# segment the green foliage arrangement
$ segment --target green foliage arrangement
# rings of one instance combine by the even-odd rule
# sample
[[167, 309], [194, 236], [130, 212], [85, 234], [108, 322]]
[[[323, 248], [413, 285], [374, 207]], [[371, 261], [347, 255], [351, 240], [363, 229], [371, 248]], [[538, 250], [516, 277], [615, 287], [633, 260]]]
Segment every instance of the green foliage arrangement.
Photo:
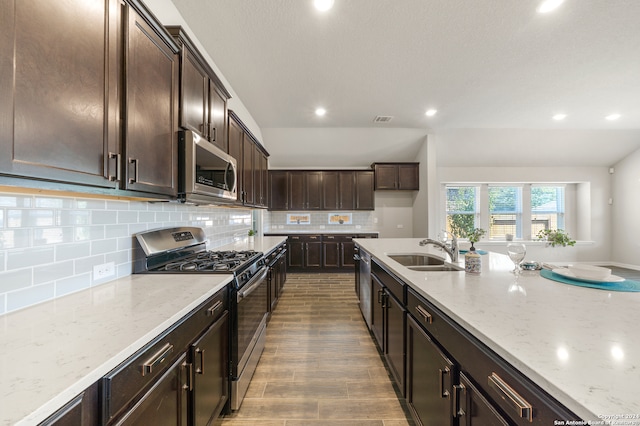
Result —
[[576, 241], [571, 239], [567, 233], [562, 229], [552, 230], [548, 229], [544, 229], [539, 231], [537, 235], [537, 239], [542, 241], [546, 241], [546, 246], [552, 246], [550, 247], [560, 246], [564, 247], [569, 246], [574, 246], [576, 243]]
[[477, 243], [486, 233], [485, 229], [479, 228], [474, 228], [471, 232], [467, 232], [466, 234], [466, 238], [472, 243]]
[[256, 231], [252, 229], [251, 228], [248, 232], [248, 236], [254, 236], [256, 235]]

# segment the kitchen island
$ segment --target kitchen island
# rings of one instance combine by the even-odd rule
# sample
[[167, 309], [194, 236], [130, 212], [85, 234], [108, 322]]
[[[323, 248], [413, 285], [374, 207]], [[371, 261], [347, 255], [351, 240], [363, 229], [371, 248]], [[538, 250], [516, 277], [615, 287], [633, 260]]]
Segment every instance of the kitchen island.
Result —
[[[128, 276], [38, 305], [1, 316], [2, 326], [0, 333], [0, 425], [30, 425], [39, 423], [93, 384], [149, 342], [161, 334], [231, 282], [232, 276], [227, 274], [203, 275], [143, 274]], [[264, 237], [249, 243], [244, 240], [219, 248], [223, 250], [255, 250], [267, 253], [283, 242], [283, 237]]]
[[[388, 254], [409, 253], [430, 253], [449, 259], [444, 252], [433, 246], [419, 247], [419, 239], [385, 239], [355, 239], [356, 244], [371, 254], [373, 258], [485, 345], [570, 410], [585, 420], [602, 421], [617, 415], [635, 416], [640, 414], [640, 349], [637, 326], [640, 322], [640, 294], [598, 290], [568, 285], [545, 279], [536, 271], [526, 271], [516, 278], [512, 272], [513, 265], [506, 255], [493, 252], [482, 256], [482, 273], [474, 276], [461, 271], [426, 272], [410, 270], [390, 258]], [[631, 424], [640, 424], [640, 418], [628, 418]], [[459, 263], [463, 267], [465, 257], [461, 256]]]

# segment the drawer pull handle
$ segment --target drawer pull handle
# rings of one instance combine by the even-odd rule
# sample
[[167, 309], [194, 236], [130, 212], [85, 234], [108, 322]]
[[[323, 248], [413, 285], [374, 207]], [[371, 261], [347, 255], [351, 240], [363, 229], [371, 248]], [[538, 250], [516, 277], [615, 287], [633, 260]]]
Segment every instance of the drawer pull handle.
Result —
[[193, 364], [191, 363], [185, 363], [187, 362], [183, 363], [183, 367], [187, 370], [186, 375], [186, 384], [182, 385], [184, 390], [192, 391], [193, 389]]
[[418, 305], [416, 308], [416, 312], [417, 311], [419, 315], [423, 317], [425, 322], [429, 324], [433, 323], [433, 318], [431, 314], [425, 310], [422, 306]]
[[207, 316], [214, 316], [216, 312], [219, 308], [223, 306], [223, 302], [219, 300], [214, 304], [214, 305], [207, 310]]
[[490, 388], [497, 392], [498, 395], [516, 412], [518, 416], [531, 422], [533, 421], [532, 416], [533, 410], [533, 406], [524, 399], [501, 378], [494, 372], [488, 377], [488, 384]]
[[142, 368], [142, 376], [152, 373], [154, 368], [162, 363], [166, 360], [167, 356], [173, 352], [174, 346], [168, 343], [154, 355], [150, 359], [143, 363]]

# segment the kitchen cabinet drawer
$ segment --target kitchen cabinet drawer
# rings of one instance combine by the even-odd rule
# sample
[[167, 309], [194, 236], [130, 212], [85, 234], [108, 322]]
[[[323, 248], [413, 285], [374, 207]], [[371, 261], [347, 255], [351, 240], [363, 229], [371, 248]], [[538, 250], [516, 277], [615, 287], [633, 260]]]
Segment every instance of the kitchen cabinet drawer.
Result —
[[372, 274], [376, 275], [381, 282], [382, 282], [389, 292], [404, 305], [406, 300], [406, 284], [386, 270], [378, 263], [373, 259], [371, 270]]
[[100, 420], [100, 416], [98, 394], [99, 383], [97, 382], [77, 396], [38, 425], [41, 426], [92, 426], [98, 424]]
[[204, 330], [223, 315], [228, 310], [228, 303], [227, 288], [219, 292], [187, 316], [137, 352], [119, 366], [113, 370], [102, 379], [102, 386], [103, 404], [102, 408], [104, 424], [110, 422], [135, 403], [142, 393], [152, 386], [163, 372], [185, 352], [189, 344]]

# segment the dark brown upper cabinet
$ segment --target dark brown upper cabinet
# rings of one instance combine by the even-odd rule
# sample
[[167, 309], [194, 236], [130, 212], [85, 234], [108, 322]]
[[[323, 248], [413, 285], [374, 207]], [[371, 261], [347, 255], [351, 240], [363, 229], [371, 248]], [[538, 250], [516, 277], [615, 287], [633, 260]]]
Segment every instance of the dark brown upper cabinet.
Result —
[[229, 154], [236, 159], [238, 168], [238, 199], [237, 204], [249, 207], [267, 208], [268, 204], [268, 153], [257, 140], [236, 114], [230, 109], [228, 123], [228, 142]]
[[419, 163], [375, 163], [370, 166], [374, 169], [375, 175], [375, 190], [419, 190]]
[[291, 171], [289, 174], [289, 210], [322, 210], [322, 172], [318, 171]]
[[374, 176], [374, 171], [357, 171], [355, 174], [355, 210], [375, 210]]
[[270, 170], [269, 175], [270, 210], [374, 210], [374, 171], [346, 170], [328, 170], [324, 171], [310, 170]]
[[125, 9], [127, 17], [125, 75], [126, 112], [125, 129], [125, 181], [127, 189], [164, 194], [175, 196], [177, 192], [178, 137], [178, 83], [179, 63], [178, 48], [166, 34], [163, 28], [159, 27], [132, 7]]
[[135, 195], [169, 198], [176, 196], [177, 144], [177, 86], [178, 46], [138, 0], [114, 0], [95, 1], [69, 0], [50, 2], [30, 2], [11, 0], [0, 0], [0, 23], [4, 29], [0, 38], [0, 121], [0, 174], [36, 180], [25, 181], [25, 186], [127, 195], [117, 190], [135, 191]]
[[80, 0], [44, 2], [1, 0], [0, 24], [3, 29], [0, 39], [0, 113], [0, 173], [25, 177], [116, 188], [116, 183], [107, 179], [117, 174], [116, 167], [119, 145], [117, 125], [119, 111], [118, 98], [118, 18], [113, 1], [91, 2]]
[[232, 97], [214, 72], [201, 55], [181, 26], [168, 26], [167, 29], [181, 46], [181, 68], [180, 83], [181, 87], [180, 110], [180, 126], [185, 129], [194, 131], [201, 135], [224, 151], [228, 153], [227, 138], [227, 101]]

